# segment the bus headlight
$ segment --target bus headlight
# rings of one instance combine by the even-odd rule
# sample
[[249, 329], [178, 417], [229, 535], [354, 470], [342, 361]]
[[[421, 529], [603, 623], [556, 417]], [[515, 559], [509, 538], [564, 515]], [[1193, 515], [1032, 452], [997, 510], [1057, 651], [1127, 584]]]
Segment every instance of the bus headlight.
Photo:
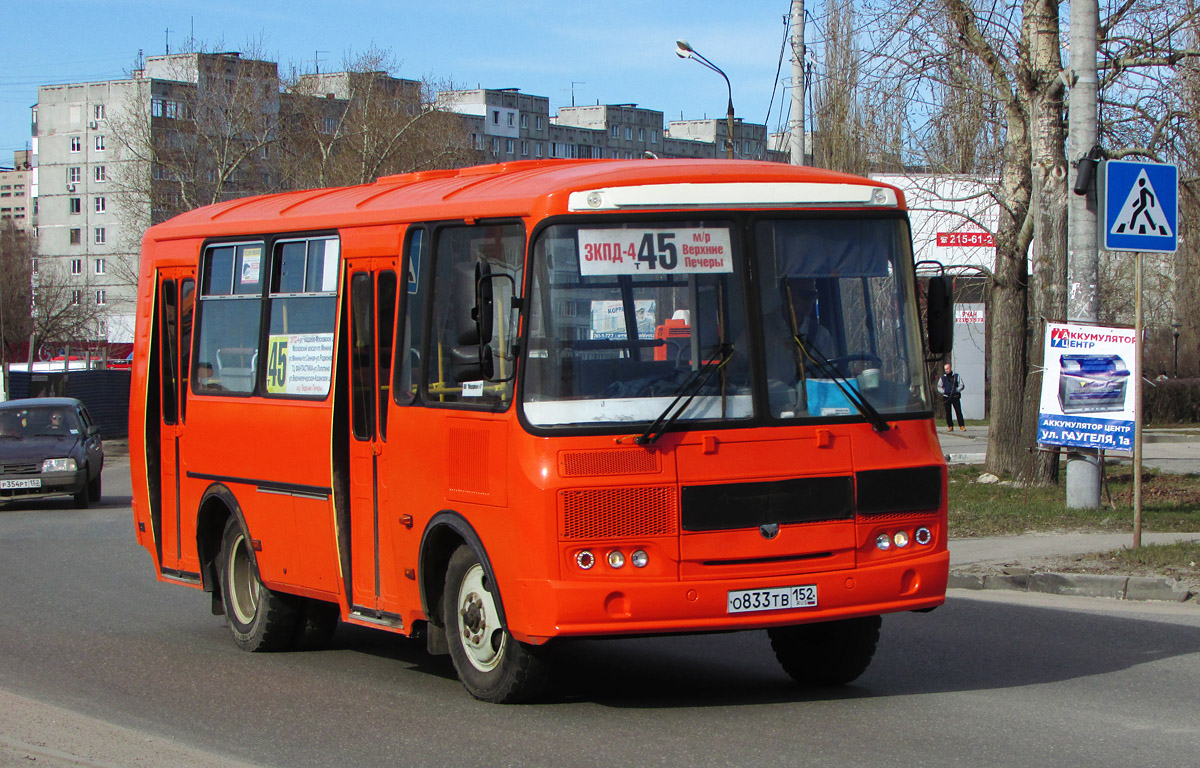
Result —
[[875, 543], [877, 548], [882, 551], [886, 551], [890, 549], [892, 545], [892, 538], [886, 533], [881, 533], [876, 538]]
[[897, 531], [893, 536], [893, 542], [897, 548], [906, 548], [910, 542], [909, 534], [905, 531]]
[[575, 561], [578, 567], [583, 570], [589, 570], [595, 565], [595, 558], [593, 553], [587, 550], [583, 550], [576, 554]]
[[920, 527], [915, 532], [914, 538], [917, 544], [924, 546], [930, 544], [932, 537], [932, 533], [930, 529], [926, 527]]
[[44, 460], [40, 471], [44, 473], [49, 472], [75, 471], [77, 467], [75, 460], [72, 458], [54, 458]]
[[625, 556], [620, 550], [612, 550], [607, 557], [608, 563], [613, 569], [618, 569], [624, 566], [625, 562]]
[[630, 557], [630, 561], [635, 568], [644, 568], [648, 563], [648, 554], [643, 550], [635, 550]]

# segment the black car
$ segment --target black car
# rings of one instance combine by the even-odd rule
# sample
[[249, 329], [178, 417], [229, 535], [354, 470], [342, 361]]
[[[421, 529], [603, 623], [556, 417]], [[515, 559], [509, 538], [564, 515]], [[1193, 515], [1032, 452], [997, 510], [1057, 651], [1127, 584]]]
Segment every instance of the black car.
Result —
[[82, 402], [72, 398], [35, 398], [0, 402], [0, 502], [37, 496], [72, 495], [76, 508], [84, 508], [101, 498], [101, 472], [103, 465], [103, 446], [100, 434]]

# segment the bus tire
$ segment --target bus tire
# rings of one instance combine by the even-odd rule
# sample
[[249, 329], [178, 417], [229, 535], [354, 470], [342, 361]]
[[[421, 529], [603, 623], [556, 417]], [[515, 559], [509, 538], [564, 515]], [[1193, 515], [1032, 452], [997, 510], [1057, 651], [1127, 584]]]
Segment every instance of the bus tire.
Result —
[[294, 648], [298, 650], [322, 650], [330, 646], [340, 619], [340, 609], [337, 604], [310, 598], [304, 600], [296, 625], [296, 635], [294, 639]]
[[548, 679], [548, 669], [545, 661], [533, 647], [516, 641], [501, 620], [501, 598], [482, 565], [480, 557], [470, 546], [459, 547], [451, 556], [447, 568], [442, 610], [451, 658], [462, 684], [475, 698], [492, 703], [516, 703], [530, 700], [541, 693]]
[[221, 593], [226, 619], [236, 644], [243, 650], [253, 652], [278, 650], [288, 647], [296, 636], [298, 613], [293, 603], [288, 597], [274, 592], [263, 585], [259, 577], [251, 543], [237, 518], [231, 516], [225, 525], [218, 568]]
[[843, 620], [774, 628], [768, 630], [772, 648], [784, 671], [800, 684], [814, 686], [838, 686], [847, 684], [858, 678], [870, 664], [879, 640], [881, 623], [880, 615]]

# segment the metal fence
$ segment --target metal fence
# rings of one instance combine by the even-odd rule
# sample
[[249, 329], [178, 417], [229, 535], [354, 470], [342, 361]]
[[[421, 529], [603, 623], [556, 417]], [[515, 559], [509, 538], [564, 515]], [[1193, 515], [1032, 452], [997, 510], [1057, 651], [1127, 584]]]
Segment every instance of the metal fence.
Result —
[[128, 412], [131, 372], [127, 370], [76, 370], [64, 372], [35, 372], [9, 371], [10, 399], [30, 397], [70, 397], [79, 399], [86, 405], [95, 423], [99, 425], [102, 437], [109, 438], [126, 437], [128, 432]]

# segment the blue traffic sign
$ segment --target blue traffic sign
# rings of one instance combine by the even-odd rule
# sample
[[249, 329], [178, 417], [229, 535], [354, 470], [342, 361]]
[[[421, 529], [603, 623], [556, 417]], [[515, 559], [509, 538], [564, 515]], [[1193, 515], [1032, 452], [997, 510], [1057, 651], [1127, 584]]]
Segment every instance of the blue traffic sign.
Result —
[[1104, 163], [1100, 176], [1100, 201], [1103, 209], [1101, 246], [1104, 250], [1173, 253], [1177, 250], [1178, 223], [1177, 218], [1178, 170], [1176, 165], [1110, 160]]

